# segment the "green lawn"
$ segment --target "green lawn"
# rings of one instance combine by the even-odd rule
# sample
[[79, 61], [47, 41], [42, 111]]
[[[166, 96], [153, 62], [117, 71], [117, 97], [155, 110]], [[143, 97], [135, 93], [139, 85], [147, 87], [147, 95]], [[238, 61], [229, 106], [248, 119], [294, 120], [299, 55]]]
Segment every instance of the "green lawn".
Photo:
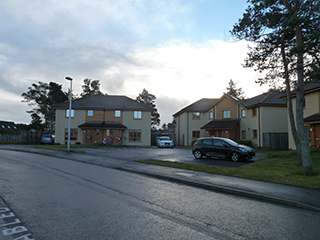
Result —
[[184, 169], [209, 173], [232, 176], [262, 181], [271, 182], [304, 187], [318, 189], [320, 189], [320, 151], [312, 151], [311, 153], [313, 168], [313, 173], [309, 174], [303, 173], [302, 167], [298, 161], [297, 155], [295, 151], [261, 151], [268, 154], [268, 158], [239, 168], [233, 168], [213, 166], [205, 165], [181, 163], [149, 159], [143, 160], [137, 160], [137, 162], [159, 165], [164, 166]]

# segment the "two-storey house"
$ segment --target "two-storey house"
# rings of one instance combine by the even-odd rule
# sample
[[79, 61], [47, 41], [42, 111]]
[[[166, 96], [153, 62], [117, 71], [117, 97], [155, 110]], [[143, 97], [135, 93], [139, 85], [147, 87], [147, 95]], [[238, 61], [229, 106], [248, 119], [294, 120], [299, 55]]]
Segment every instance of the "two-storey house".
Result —
[[[309, 83], [304, 86], [304, 122], [308, 132], [308, 136], [310, 141], [311, 146], [320, 146], [320, 83]], [[290, 125], [288, 125], [289, 129], [289, 149], [296, 149], [292, 134]], [[291, 95], [292, 97], [293, 113], [295, 117], [296, 114], [296, 91], [293, 91]]]
[[214, 113], [210, 110], [212, 107], [219, 99], [215, 98], [203, 98], [194, 103], [193, 103], [182, 109], [173, 115], [175, 124], [175, 133], [176, 137], [175, 140], [175, 144], [179, 146], [186, 146], [190, 145], [192, 140], [205, 136], [205, 130], [201, 130], [202, 126], [209, 121], [214, 118]]
[[83, 97], [79, 99], [72, 100], [72, 109], [70, 114], [69, 111], [69, 102], [57, 104], [54, 107], [56, 111], [55, 132], [55, 142], [61, 144], [66, 144], [68, 135], [68, 125], [69, 113], [71, 116], [71, 126], [70, 137], [71, 143], [92, 144], [96, 143], [117, 144], [140, 146], [150, 146], [151, 140], [151, 113], [152, 109], [146, 105], [125, 96], [113, 95], [101, 95], [91, 95]]
[[[287, 116], [286, 101], [279, 98], [283, 94], [271, 91], [246, 100], [236, 98], [225, 93], [220, 99], [216, 99], [206, 106], [208, 109], [202, 108], [202, 115], [206, 116], [201, 123], [206, 122], [201, 126], [201, 124], [195, 125], [194, 118], [189, 118], [189, 122], [181, 127], [180, 118], [182, 113], [185, 113], [185, 110], [192, 108], [192, 112], [198, 112], [197, 106], [199, 101], [181, 110], [173, 115], [176, 122], [176, 132], [181, 135], [192, 132], [200, 132], [199, 136], [192, 134], [192, 138], [187, 140], [189, 141], [184, 144], [190, 145], [192, 140], [201, 137], [205, 137], [214, 136], [228, 138], [235, 140], [251, 140], [255, 146], [266, 146], [267, 143], [263, 141], [265, 134], [274, 133], [282, 133], [287, 134]], [[192, 129], [187, 127], [193, 125]], [[195, 128], [200, 126], [200, 129]]]

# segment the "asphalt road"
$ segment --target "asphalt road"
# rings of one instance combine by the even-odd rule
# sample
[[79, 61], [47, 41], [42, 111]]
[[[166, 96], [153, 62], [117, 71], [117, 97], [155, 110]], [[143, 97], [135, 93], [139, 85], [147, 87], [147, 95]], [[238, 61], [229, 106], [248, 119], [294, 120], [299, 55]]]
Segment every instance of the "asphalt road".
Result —
[[[276, 204], [268, 203], [231, 195], [219, 193], [126, 172], [63, 159], [34, 154], [0, 150], [0, 195], [15, 216], [6, 220], [11, 221], [15, 218], [19, 219], [22, 225], [37, 239], [190, 239], [318, 239], [320, 232], [319, 224], [320, 220], [319, 213]], [[12, 226], [4, 227], [0, 225], [0, 239], [10, 239], [4, 235]], [[18, 233], [11, 236], [18, 237], [24, 233]]]
[[249, 161], [233, 162], [231, 160], [223, 159], [215, 159], [204, 157], [201, 159], [195, 159], [192, 154], [192, 149], [168, 148], [116, 148], [82, 148], [81, 150], [85, 151], [91, 155], [103, 156], [104, 155], [109, 158], [111, 158], [126, 161], [131, 161], [139, 159], [152, 159], [168, 161], [174, 161], [195, 164], [199, 164], [220, 166], [231, 167], [235, 168], [243, 166], [259, 160], [263, 158], [263, 155], [259, 155]]

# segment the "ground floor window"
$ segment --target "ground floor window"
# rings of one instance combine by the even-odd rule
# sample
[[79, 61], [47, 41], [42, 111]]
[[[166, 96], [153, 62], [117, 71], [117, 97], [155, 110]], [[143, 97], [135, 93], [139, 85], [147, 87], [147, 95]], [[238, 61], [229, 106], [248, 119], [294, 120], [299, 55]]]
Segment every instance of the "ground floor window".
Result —
[[257, 130], [253, 130], [253, 139], [257, 139]]
[[193, 138], [200, 138], [200, 131], [193, 131], [192, 134]]
[[[70, 140], [72, 141], [76, 141], [78, 138], [78, 129], [76, 128], [71, 128], [70, 131]], [[65, 128], [65, 141], [69, 140], [68, 139], [68, 128]]]
[[246, 131], [244, 130], [242, 130], [241, 134], [241, 138], [244, 139], [246, 139]]
[[129, 132], [129, 141], [132, 142], [141, 142], [141, 136], [142, 130], [138, 129], [139, 130], [134, 129], [130, 129]]

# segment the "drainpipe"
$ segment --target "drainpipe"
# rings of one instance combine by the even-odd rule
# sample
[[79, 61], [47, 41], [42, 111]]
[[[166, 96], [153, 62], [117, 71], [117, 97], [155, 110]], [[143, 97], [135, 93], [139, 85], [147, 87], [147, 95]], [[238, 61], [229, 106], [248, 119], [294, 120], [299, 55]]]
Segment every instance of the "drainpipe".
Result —
[[261, 148], [261, 127], [260, 118], [261, 120], [260, 114], [261, 110], [260, 112], [260, 107], [258, 107], [258, 124], [259, 138], [259, 145]]

